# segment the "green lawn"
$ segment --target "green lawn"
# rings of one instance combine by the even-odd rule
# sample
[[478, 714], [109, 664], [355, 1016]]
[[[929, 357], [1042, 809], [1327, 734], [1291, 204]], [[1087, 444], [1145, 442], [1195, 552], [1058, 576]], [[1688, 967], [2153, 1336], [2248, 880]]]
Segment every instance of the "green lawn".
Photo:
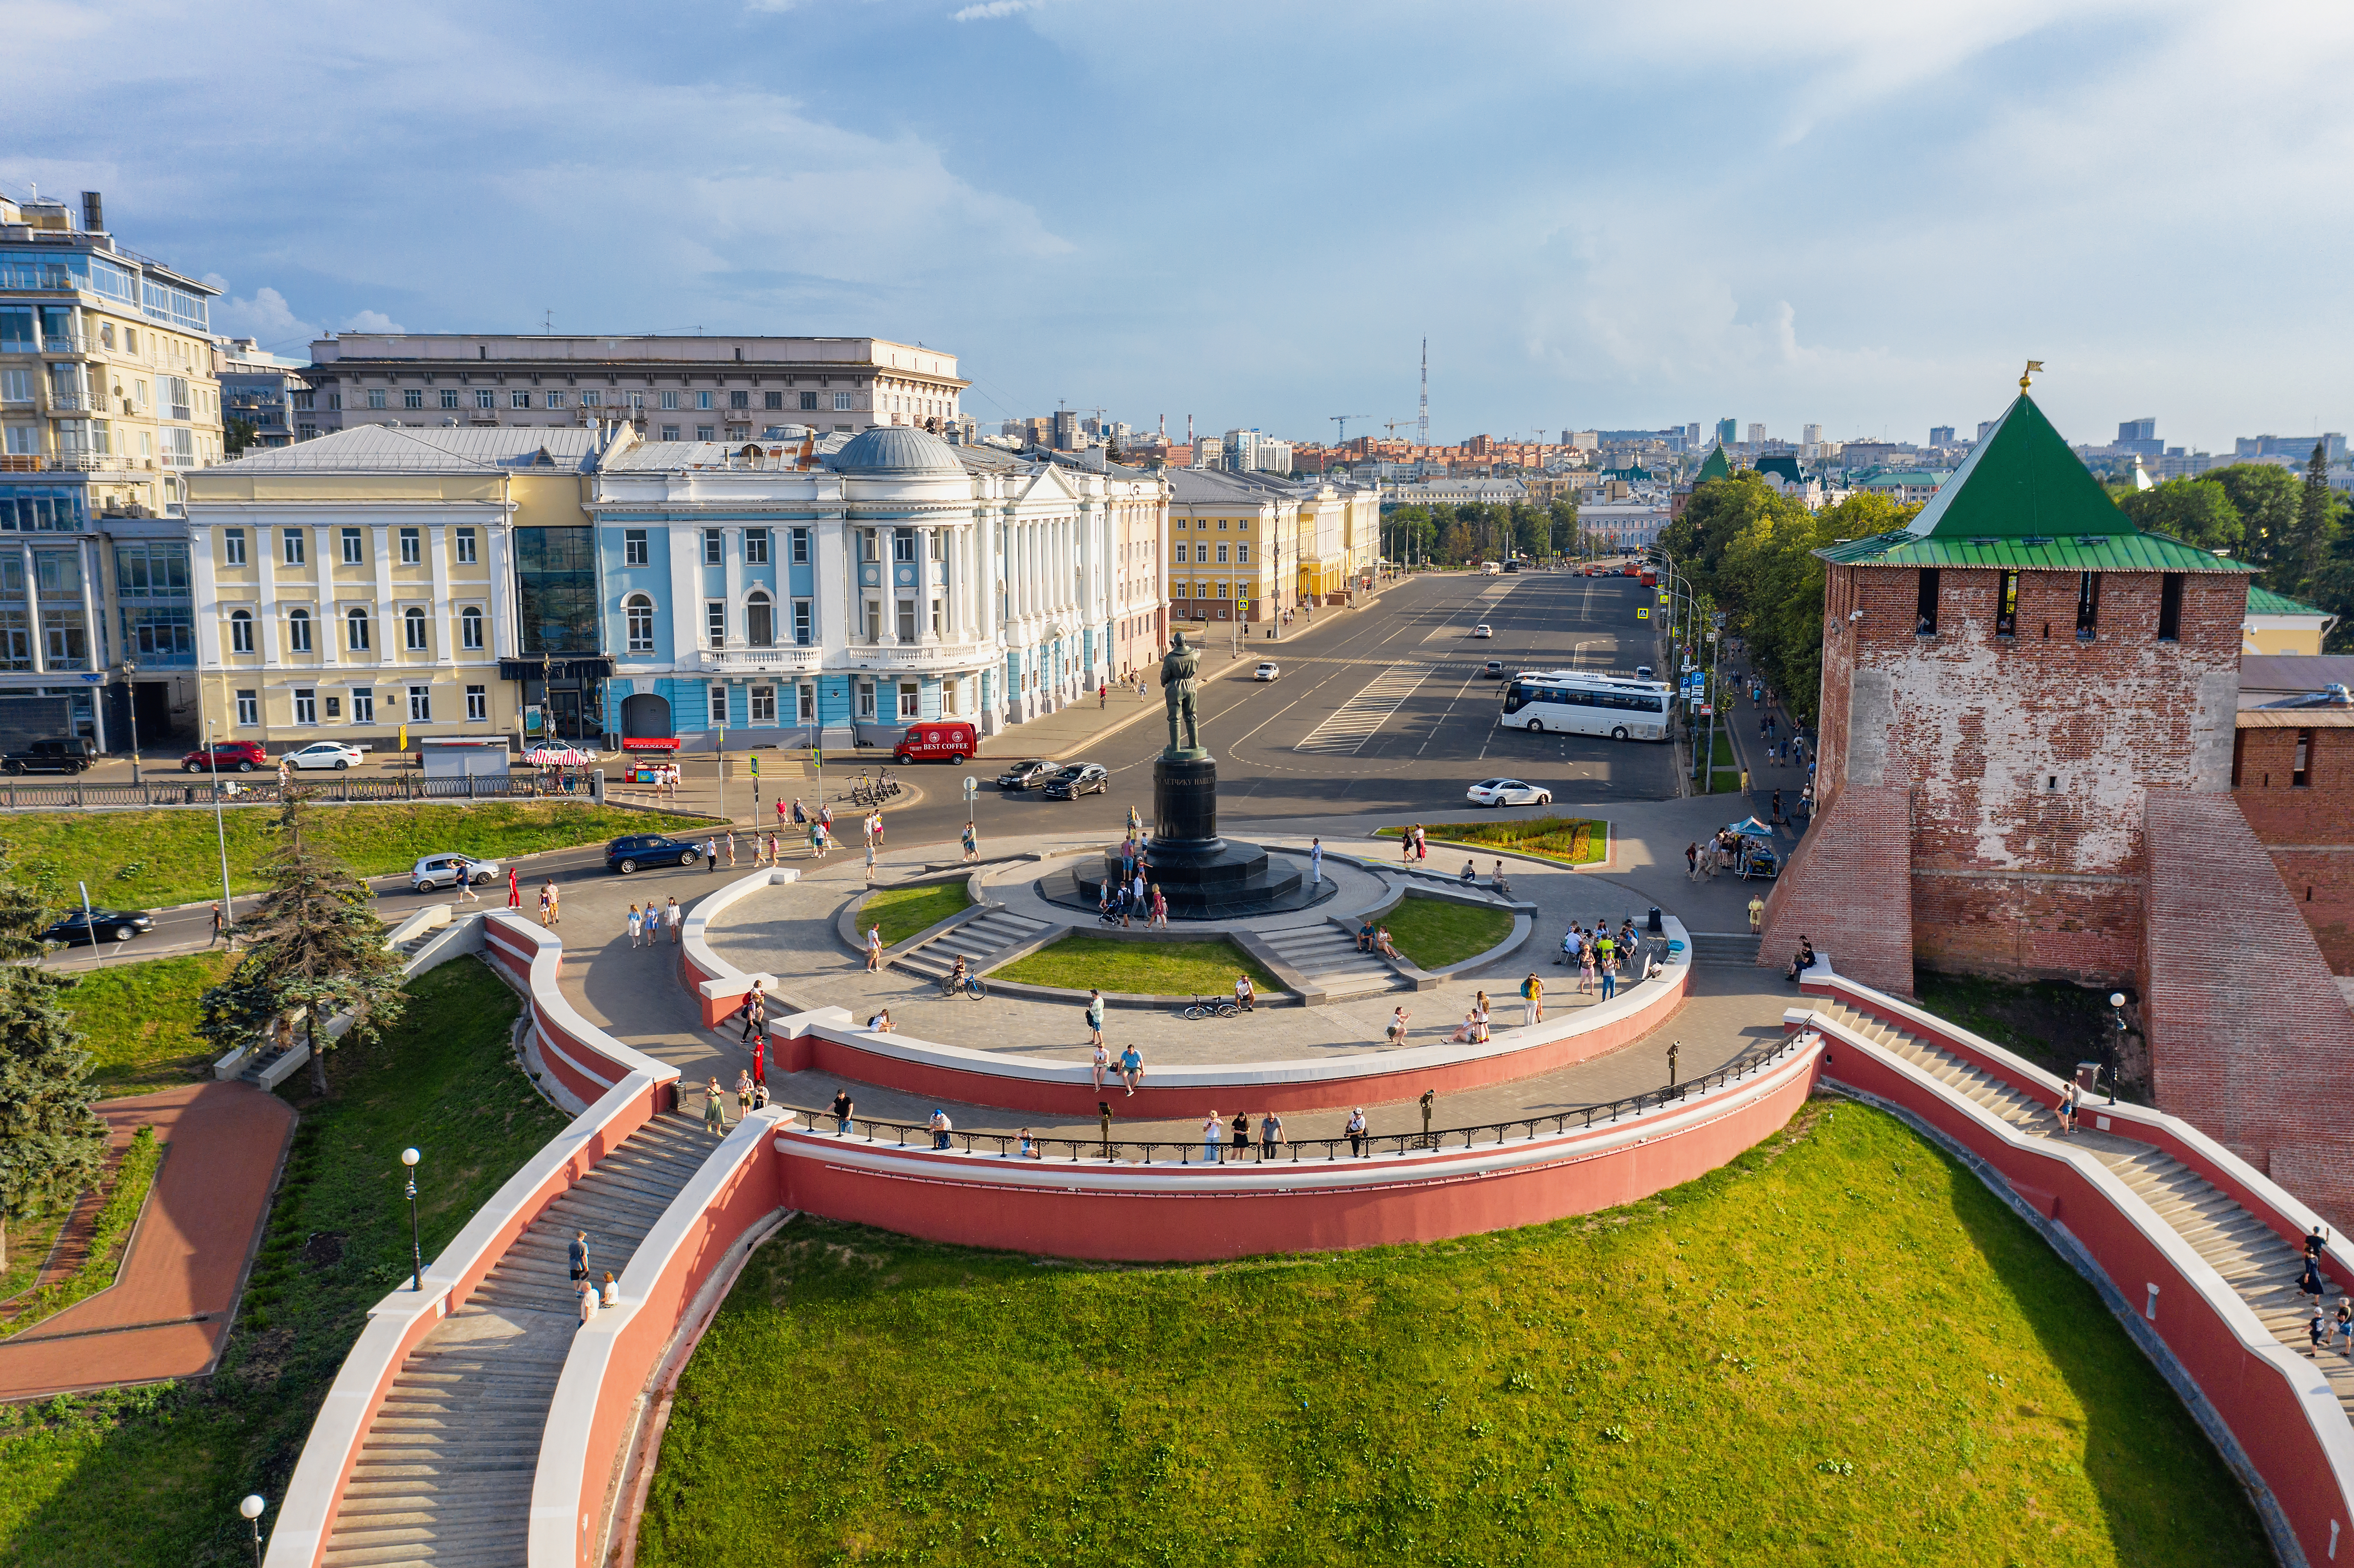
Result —
[[1237, 970], [1249, 974], [1259, 995], [1271, 995], [1286, 989], [1255, 959], [1225, 939], [1167, 942], [1129, 941], [1076, 934], [991, 973], [991, 979], [1085, 991], [1097, 987], [1108, 992], [1168, 995], [1231, 995]]
[[835, 1563], [1269, 1564], [2071, 1564], [2185, 1568], [2270, 1562], [2266, 1541], [2232, 1476], [2090, 1287], [1985, 1188], [1891, 1117], [1819, 1100], [1795, 1128], [1698, 1181], [1625, 1209], [1543, 1226], [1425, 1246], [1169, 1268], [1053, 1265], [801, 1218], [754, 1256], [684, 1372], [639, 1539], [644, 1568]]
[[[2104, 1083], [2118, 1065], [2114, 1046], [2116, 1033], [2106, 1000], [2108, 988], [2090, 990], [2061, 982], [2019, 984], [1922, 970], [1916, 972], [1916, 996], [1921, 1006], [2065, 1078], [2073, 1076], [2078, 1062], [2097, 1061], [2104, 1065]], [[2149, 1086], [2137, 1070], [2138, 1060], [2127, 1063], [2118, 1097], [2131, 1103], [2151, 1104]]]
[[870, 896], [862, 907], [859, 922], [862, 931], [870, 925], [879, 925], [885, 946], [894, 945], [971, 906], [966, 879], [921, 886], [885, 889]]
[[381, 1047], [341, 1049], [328, 1058], [333, 1097], [302, 1104], [301, 1122], [242, 1311], [219, 1372], [211, 1382], [0, 1408], [0, 1565], [182, 1567], [250, 1561], [235, 1500], [252, 1490], [277, 1501], [325, 1390], [374, 1302], [408, 1274], [409, 1239], [398, 1150], [419, 1146], [422, 1228], [429, 1259], [527, 1156], [564, 1125], [514, 1066], [506, 1037], [518, 1006], [514, 995], [478, 961], [460, 959], [417, 979], [406, 1017]]
[[[1729, 728], [1723, 722], [1716, 726], [1714, 745], [1711, 756], [1710, 782], [1706, 793], [1737, 792], [1740, 785], [1740, 772]], [[1695, 752], [1707, 748], [1706, 721], [1700, 721], [1702, 727], [1696, 731]]]
[[77, 1271], [14, 1304], [2, 1333], [15, 1335], [114, 1283], [122, 1255], [153, 1184], [161, 1152], [153, 1128], [142, 1126], [110, 1174], [105, 1197], [95, 1218], [87, 1253]]
[[[26, 812], [0, 821], [0, 840], [25, 881], [48, 880], [52, 902], [76, 902], [75, 883], [87, 883], [93, 904], [153, 907], [200, 901], [220, 895], [220, 863], [213, 812], [189, 810], [147, 811]], [[688, 831], [706, 825], [652, 813], [563, 802], [488, 802], [472, 806], [420, 802], [323, 806], [313, 816], [319, 840], [365, 876], [405, 872], [424, 854], [451, 851], [503, 858], [606, 840], [628, 832]], [[262, 886], [252, 867], [278, 845], [277, 807], [244, 807], [224, 812], [232, 888], [241, 894]]]
[[1410, 896], [1381, 919], [1402, 954], [1426, 971], [1467, 959], [1497, 945], [1511, 932], [1514, 917], [1504, 910], [1456, 904], [1441, 899]]
[[[1488, 821], [1426, 825], [1426, 835], [1430, 842], [1500, 849], [1574, 865], [1600, 863], [1607, 858], [1609, 825], [1603, 820], [1557, 817], [1514, 818], [1500, 816]], [[1394, 838], [1403, 834], [1404, 828], [1387, 827], [1378, 830], [1378, 836]]]
[[102, 1097], [133, 1097], [208, 1077], [212, 1055], [192, 1032], [201, 1016], [201, 994], [226, 976], [232, 963], [227, 952], [212, 952], [128, 962], [117, 959], [102, 969], [84, 972], [61, 1001], [96, 1060], [91, 1076]]

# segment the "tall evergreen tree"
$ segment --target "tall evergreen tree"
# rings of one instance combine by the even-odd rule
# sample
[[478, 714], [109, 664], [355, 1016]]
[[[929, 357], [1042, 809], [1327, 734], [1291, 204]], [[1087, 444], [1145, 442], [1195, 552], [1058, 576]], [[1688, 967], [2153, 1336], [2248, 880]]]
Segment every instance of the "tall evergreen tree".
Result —
[[96, 1095], [89, 1078], [91, 1061], [57, 999], [74, 983], [26, 962], [45, 951], [36, 934], [47, 921], [39, 898], [11, 881], [0, 881], [0, 1268], [5, 1268], [9, 1221], [43, 1210], [99, 1179], [108, 1136], [91, 1106]]
[[2293, 531], [2291, 550], [2297, 579], [2295, 590], [2300, 597], [2310, 594], [2326, 564], [2336, 530], [2337, 501], [2329, 486], [2327, 444], [2317, 441], [2310, 455], [2298, 503], [2297, 519]]
[[325, 1030], [329, 1020], [346, 1011], [355, 1015], [353, 1033], [379, 1030], [398, 1018], [403, 1001], [400, 959], [386, 948], [387, 927], [370, 909], [371, 890], [337, 858], [303, 841], [312, 810], [300, 791], [290, 790], [278, 822], [285, 842], [262, 865], [270, 889], [255, 911], [237, 924], [247, 954], [225, 981], [206, 992], [198, 1034], [221, 1050], [256, 1044], [272, 1022], [302, 1009], [302, 1038], [310, 1049], [312, 1087], [322, 1097], [329, 1092], [323, 1057], [336, 1043]]

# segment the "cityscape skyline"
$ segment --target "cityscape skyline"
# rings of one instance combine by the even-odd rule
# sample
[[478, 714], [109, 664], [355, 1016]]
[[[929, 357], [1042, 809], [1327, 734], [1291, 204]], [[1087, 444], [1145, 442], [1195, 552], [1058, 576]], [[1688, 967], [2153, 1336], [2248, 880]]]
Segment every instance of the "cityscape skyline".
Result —
[[[0, 112], [0, 190], [105, 191], [124, 243], [224, 286], [215, 327], [301, 355], [314, 334], [346, 330], [878, 334], [956, 353], [976, 381], [964, 407], [983, 421], [1099, 404], [1140, 429], [1184, 420], [1330, 440], [1331, 410], [1364, 410], [1358, 430], [1414, 416], [1420, 339], [1430, 338], [1433, 440], [1738, 418], [1786, 440], [1817, 422], [1829, 438], [1909, 440], [1999, 416], [2025, 358], [2046, 362], [2038, 392], [2071, 440], [2102, 443], [2120, 422], [2154, 414], [2168, 444], [2226, 452], [2236, 437], [2342, 429], [2325, 346], [2343, 312], [2319, 264], [2348, 219], [2317, 207], [2307, 246], [2285, 248], [2212, 219], [2210, 203], [2294, 203], [2354, 127], [2329, 93], [2297, 93], [2354, 56], [2347, 22], [2320, 16], [2285, 58], [2247, 27], [2189, 6], [1995, 7], [1952, 26], [1829, 5], [1770, 37], [1706, 11], [1657, 31], [1598, 8], [1384, 17], [1336, 37], [1312, 12], [1254, 11], [1252, 50], [1225, 48], [1221, 28], [1146, 30], [1141, 17], [1063, 5], [767, 4], [720, 14], [692, 38], [641, 34], [619, 8], [588, 7], [587, 27], [498, 24], [451, 7], [342, 18], [329, 42], [314, 12], [264, 9], [233, 39], [198, 33], [165, 59], [139, 43], [159, 9], [54, 5], [19, 19], [27, 48], [102, 51], [128, 75], [48, 78]], [[2165, 170], [2152, 198], [2087, 199], [2104, 171]], [[217, 85], [268, 82], [270, 115], [221, 113]], [[1002, 83], [1045, 68], [1057, 88], [1041, 102]], [[1254, 164], [1278, 172], [1250, 182], [1204, 173]], [[2192, 84], [2213, 113], [2179, 123]]]

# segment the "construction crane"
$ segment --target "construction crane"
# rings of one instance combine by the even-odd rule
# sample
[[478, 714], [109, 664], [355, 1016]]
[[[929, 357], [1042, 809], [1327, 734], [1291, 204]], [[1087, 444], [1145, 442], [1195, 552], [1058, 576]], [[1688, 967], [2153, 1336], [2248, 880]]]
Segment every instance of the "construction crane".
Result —
[[1411, 419], [1405, 419], [1383, 421], [1383, 427], [1390, 437], [1394, 438], [1395, 430], [1400, 428], [1416, 425], [1418, 421]]
[[1370, 419], [1374, 418], [1369, 414], [1352, 414], [1349, 415], [1327, 417], [1339, 427], [1335, 445], [1346, 445], [1346, 422], [1351, 419]]

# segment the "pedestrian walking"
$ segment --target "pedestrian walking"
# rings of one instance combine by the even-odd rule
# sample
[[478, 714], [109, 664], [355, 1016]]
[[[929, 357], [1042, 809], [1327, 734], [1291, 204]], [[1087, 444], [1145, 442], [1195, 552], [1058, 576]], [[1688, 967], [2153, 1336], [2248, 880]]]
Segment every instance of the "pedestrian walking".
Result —
[[680, 943], [684, 912], [675, 896], [672, 895], [669, 899], [664, 913], [664, 919], [671, 942], [674, 944]]
[[755, 1038], [752, 1044], [751, 1072], [755, 1085], [759, 1090], [759, 1103], [763, 1108], [768, 1102], [765, 1080], [765, 1050], [767, 1043], [766, 1035], [762, 1034]]
[[1124, 1048], [1119, 1059], [1119, 1075], [1124, 1084], [1127, 1095], [1132, 1097], [1140, 1086], [1145, 1070], [1142, 1060], [1134, 1044], [1130, 1044]]
[[1108, 706], [1108, 682], [1099, 680], [1098, 688], [1099, 710]]
[[764, 1029], [766, 999], [763, 984], [756, 980], [752, 988], [747, 994], [741, 1007], [745, 1025], [738, 1044], [751, 1042]]
[[521, 903], [519, 883], [519, 874], [516, 868], [510, 867], [508, 880], [508, 889], [507, 908], [521, 908]]
[[1543, 1022], [1543, 983], [1537, 971], [1531, 971], [1522, 987], [1522, 993], [1524, 1002], [1524, 1027], [1532, 1027]]
[[1667, 1087], [1671, 1088], [1676, 1086], [1678, 1080], [1678, 1063], [1681, 1044], [1680, 1040], [1672, 1040], [1666, 1053], [1666, 1058], [1668, 1075]]
[[461, 900], [480, 902], [480, 895], [473, 891], [473, 868], [470, 862], [461, 858], [453, 865], [454, 887], [457, 897]]
[[1310, 879], [1311, 888], [1320, 885], [1323, 853], [1320, 844], [1320, 838], [1311, 838], [1310, 855]]
[[962, 855], [963, 862], [969, 863], [978, 862], [977, 832], [975, 823], [970, 820], [964, 825], [961, 835]]
[[589, 1277], [588, 1263], [590, 1249], [588, 1234], [585, 1230], [578, 1230], [567, 1246], [567, 1263], [570, 1280], [577, 1285]]
[[1607, 1001], [1615, 996], [1619, 960], [1615, 948], [1601, 957], [1597, 966], [1600, 987], [1600, 998]]
[[872, 887], [875, 880], [876, 852], [875, 842], [870, 838], [865, 844], [864, 871], [865, 885]]
[[1360, 1159], [1363, 1155], [1367, 1139], [1367, 1124], [1363, 1107], [1360, 1106], [1354, 1107], [1344, 1129], [1351, 1145], [1352, 1157]]
[[215, 942], [222, 941], [227, 937], [227, 924], [222, 906], [217, 900], [211, 904], [210, 917], [210, 936], [208, 939], [208, 948]]
[[2064, 1085], [2056, 1110], [2056, 1115], [2062, 1136], [2072, 1135], [2075, 1129], [2076, 1107], [2078, 1086], [2072, 1078]]
[[2297, 1287], [2298, 1291], [2311, 1298], [2316, 1311], [2320, 1310], [2320, 1301], [2325, 1287], [2319, 1272], [2317, 1259], [2308, 1255], [2305, 1259]]
[[544, 923], [552, 928], [560, 925], [560, 895], [551, 878], [545, 882], [541, 893], [541, 906]]
[[847, 1136], [851, 1133], [854, 1105], [853, 1097], [847, 1087], [839, 1090], [831, 1106], [831, 1113], [836, 1120], [838, 1136]]
[[2342, 1354], [2354, 1356], [2354, 1298], [2341, 1296], [2334, 1315], [2334, 1325]]
[[879, 972], [883, 946], [878, 925], [871, 925], [865, 939], [867, 959], [866, 968], [869, 972]]
[[1278, 1159], [1280, 1148], [1285, 1141], [1283, 1125], [1280, 1118], [1274, 1110], [1269, 1109], [1263, 1113], [1259, 1125], [1260, 1152], [1259, 1158], [1263, 1163]]
[[635, 948], [641, 946], [643, 923], [643, 916], [639, 906], [633, 903], [630, 906], [627, 916], [627, 929], [631, 947]]
[[707, 1130], [715, 1137], [722, 1135], [726, 1128], [721, 1086], [716, 1075], [708, 1078], [705, 1086], [705, 1123]]
[[1777, 787], [1771, 793], [1771, 821], [1778, 825], [1784, 821], [1782, 790]]
[[725, 850], [728, 864], [733, 870], [737, 865], [737, 836], [731, 827], [724, 835]]
[[1766, 904], [1761, 895], [1754, 894], [1747, 906], [1750, 934], [1761, 934]]
[[1092, 1044], [1099, 1044], [1102, 1041], [1102, 1026], [1105, 1011], [1105, 1004], [1100, 990], [1091, 989], [1085, 1012], [1085, 1016]]
[[1221, 1162], [1221, 1146], [1225, 1126], [1219, 1113], [1213, 1108], [1208, 1113], [1203, 1125], [1204, 1164], [1215, 1165]]
[[717, 843], [716, 838], [706, 837], [702, 846], [702, 852], [706, 863], [706, 874], [715, 874], [719, 857]]
[[1700, 853], [1696, 841], [1688, 844], [1687, 852], [1688, 874], [1688, 881], [1697, 881], [1699, 874]]
[[1167, 929], [1169, 924], [1166, 898], [1159, 885], [1153, 884], [1150, 892], [1152, 916], [1151, 925], [1156, 927]]

